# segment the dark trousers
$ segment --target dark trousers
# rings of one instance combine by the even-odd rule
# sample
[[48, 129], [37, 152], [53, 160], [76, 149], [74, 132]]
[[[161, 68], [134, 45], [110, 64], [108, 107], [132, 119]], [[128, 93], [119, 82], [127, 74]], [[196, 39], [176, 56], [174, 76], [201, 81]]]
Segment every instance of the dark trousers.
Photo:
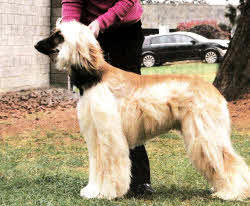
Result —
[[[122, 26], [118, 28], [111, 28], [107, 30], [103, 33], [99, 34], [98, 40], [104, 52], [105, 59], [112, 65], [121, 69], [139, 74], [141, 74], [140, 70], [141, 68], [141, 57], [142, 45], [144, 38], [141, 26], [141, 21], [131, 25]], [[132, 165], [131, 171], [132, 177], [130, 188], [133, 189], [138, 185], [147, 183], [150, 184], [150, 173], [149, 162], [147, 154], [144, 145], [139, 146], [132, 150], [130, 150], [130, 157]]]

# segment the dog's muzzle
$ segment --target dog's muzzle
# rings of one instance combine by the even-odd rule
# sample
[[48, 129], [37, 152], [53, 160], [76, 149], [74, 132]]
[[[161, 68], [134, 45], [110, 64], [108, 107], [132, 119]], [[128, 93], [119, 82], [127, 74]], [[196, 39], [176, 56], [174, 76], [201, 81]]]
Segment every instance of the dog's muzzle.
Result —
[[41, 53], [42, 53], [49, 56], [52, 55], [54, 55], [60, 52], [59, 51], [58, 49], [54, 49], [48, 48], [43, 44], [39, 42], [34, 46], [35, 48], [35, 49]]
[[47, 45], [42, 43], [44, 42], [39, 41], [41, 42], [39, 42], [34, 46], [36, 50], [43, 54], [47, 55], [48, 56], [49, 56], [52, 61], [52, 62], [56, 62], [56, 58], [59, 52], [59, 50], [57, 49], [53, 49], [46, 46]]

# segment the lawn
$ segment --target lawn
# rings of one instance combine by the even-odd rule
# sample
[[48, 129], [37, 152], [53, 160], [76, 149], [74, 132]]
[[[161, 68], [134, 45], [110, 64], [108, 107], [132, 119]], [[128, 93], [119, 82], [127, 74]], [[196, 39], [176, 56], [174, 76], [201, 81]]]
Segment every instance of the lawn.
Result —
[[[222, 206], [226, 206], [249, 205], [249, 201], [241, 202], [232, 201], [230, 202], [211, 198], [210, 187], [202, 176], [197, 173], [186, 157], [182, 139], [175, 131], [162, 135], [147, 143], [146, 147], [149, 155], [151, 170], [152, 185], [155, 191], [152, 196], [141, 198], [136, 198], [126, 197], [112, 201], [95, 199], [89, 200], [80, 198], [79, 193], [80, 189], [86, 185], [88, 180], [88, 154], [86, 145], [82, 136], [77, 132], [71, 132], [56, 128], [52, 129], [38, 127], [29, 131], [24, 131], [15, 135], [0, 135], [0, 206], [22, 206], [26, 205], [35, 206], [37, 205], [46, 206], [116, 206], [120, 205], [127, 206], [146, 206], [150, 205], [155, 206], [167, 205]], [[172, 73], [176, 72], [181, 73], [191, 74], [195, 73], [195, 67], [198, 75], [204, 76], [211, 80], [216, 71], [216, 65], [193, 65], [186, 64], [176, 68], [168, 67], [143, 68], [143, 73]], [[250, 134], [239, 135], [235, 130], [232, 137], [235, 149], [247, 160], [248, 166], [250, 163], [250, 157], [249, 153], [250, 141]], [[11, 121], [0, 121], [3, 126], [11, 123]], [[39, 118], [44, 118], [42, 114]]]
[[182, 64], [184, 63], [179, 64], [175, 64], [157, 67], [146, 68], [142, 68], [142, 74], [146, 74], [144, 75], [151, 74], [183, 74], [194, 75], [198, 75], [207, 81], [212, 82], [214, 80], [218, 66], [218, 64], [209, 64], [198, 62], [200, 63], [194, 63]]
[[[41, 130], [37, 129], [31, 132], [12, 136], [6, 136], [1, 139], [0, 144], [0, 206], [37, 205], [66, 205], [70, 206], [75, 205], [122, 205], [126, 206], [131, 205], [177, 205], [247, 205], [247, 202], [227, 202], [217, 199], [211, 199], [209, 186], [205, 180], [193, 169], [185, 155], [185, 151], [180, 137], [174, 132], [158, 137], [150, 142], [146, 145], [150, 160], [151, 167], [152, 185], [156, 192], [152, 196], [139, 199], [133, 198], [125, 198], [111, 201], [105, 200], [86, 200], [80, 198], [79, 192], [82, 187], [87, 184], [88, 178], [88, 165], [87, 148], [85, 143], [83, 137], [76, 133], [71, 134], [64, 131], [56, 130], [48, 131], [45, 135]], [[235, 133], [232, 137], [236, 150], [245, 157], [248, 157], [248, 163], [250, 163], [249, 152], [250, 141], [248, 136], [241, 136]]]

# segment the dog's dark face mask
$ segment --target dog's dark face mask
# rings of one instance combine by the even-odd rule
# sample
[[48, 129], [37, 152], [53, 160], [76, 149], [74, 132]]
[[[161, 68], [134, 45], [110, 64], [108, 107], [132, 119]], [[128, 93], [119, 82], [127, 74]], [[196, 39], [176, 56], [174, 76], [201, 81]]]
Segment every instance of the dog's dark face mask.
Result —
[[62, 36], [60, 31], [54, 31], [49, 37], [42, 40], [37, 43], [34, 47], [40, 52], [51, 57], [56, 56], [59, 52], [59, 50], [57, 48], [58, 45], [64, 42], [64, 40], [63, 36]]

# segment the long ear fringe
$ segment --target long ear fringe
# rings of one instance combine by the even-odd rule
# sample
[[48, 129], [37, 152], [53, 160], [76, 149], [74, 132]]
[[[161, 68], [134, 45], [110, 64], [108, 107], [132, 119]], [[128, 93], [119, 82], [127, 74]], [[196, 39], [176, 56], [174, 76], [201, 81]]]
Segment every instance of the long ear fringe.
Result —
[[87, 45], [84, 46], [86, 47], [85, 49], [83, 45], [78, 44], [77, 47], [79, 54], [80, 66], [85, 68], [85, 69], [91, 73], [94, 70], [99, 70], [100, 68], [101, 63], [104, 61], [103, 54], [103, 53], [98, 43], [95, 45], [92, 43], [87, 43]]
[[98, 70], [100, 70], [100, 67], [104, 59], [102, 50], [98, 42], [91, 31], [90, 31], [88, 27], [78, 22], [74, 21], [62, 23], [57, 22], [61, 25], [57, 25], [58, 29], [61, 30], [62, 34], [64, 37], [65, 43], [63, 44], [58, 57], [59, 57], [58, 68], [62, 68], [64, 70], [72, 65], [78, 65], [79, 70], [81, 68], [85, 70], [90, 73], [94, 73]]

